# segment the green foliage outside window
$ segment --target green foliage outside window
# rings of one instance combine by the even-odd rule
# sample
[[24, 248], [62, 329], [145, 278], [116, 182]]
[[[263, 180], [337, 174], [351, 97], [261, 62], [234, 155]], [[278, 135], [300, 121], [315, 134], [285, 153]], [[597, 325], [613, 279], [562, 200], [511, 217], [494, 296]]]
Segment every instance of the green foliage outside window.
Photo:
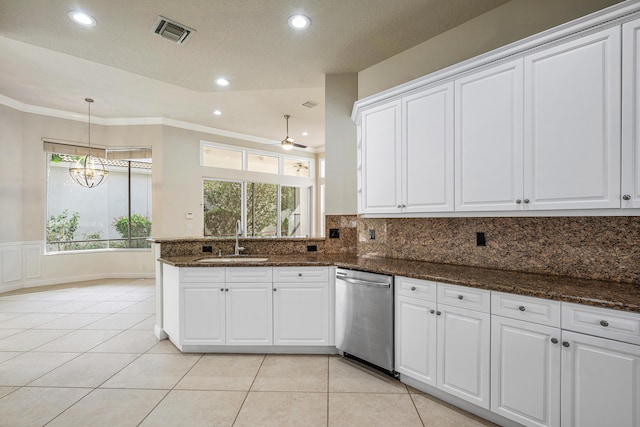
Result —
[[[146, 216], [135, 213], [131, 217], [131, 237], [148, 237], [151, 235], [152, 221]], [[129, 238], [129, 217], [125, 215], [114, 218], [112, 225], [124, 240]], [[150, 247], [150, 243], [143, 239], [131, 240], [131, 248], [146, 248]], [[119, 241], [111, 243], [111, 247], [128, 247], [128, 241]]]
[[59, 251], [76, 249], [77, 245], [73, 242], [76, 231], [78, 227], [80, 214], [77, 211], [70, 215], [68, 209], [65, 209], [62, 213], [56, 216], [50, 215], [49, 219], [46, 226], [46, 234], [47, 242], [57, 242], [57, 243], [50, 244]]

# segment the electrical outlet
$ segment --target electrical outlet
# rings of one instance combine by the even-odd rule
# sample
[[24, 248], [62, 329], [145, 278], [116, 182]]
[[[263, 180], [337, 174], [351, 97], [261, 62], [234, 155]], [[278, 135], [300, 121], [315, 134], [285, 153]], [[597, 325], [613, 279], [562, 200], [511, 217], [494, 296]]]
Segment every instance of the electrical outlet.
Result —
[[477, 232], [476, 235], [476, 245], [479, 246], [486, 246], [486, 237], [484, 232]]
[[213, 246], [202, 246], [202, 252], [205, 253], [211, 253], [213, 252], [212, 247]]
[[307, 245], [307, 251], [310, 252], [317, 252], [317, 245]]
[[370, 240], [375, 240], [376, 236], [375, 233], [375, 229], [370, 229], [369, 232], [369, 236]]
[[329, 238], [336, 238], [336, 239], [340, 237], [339, 230], [338, 228], [330, 228], [329, 231]]

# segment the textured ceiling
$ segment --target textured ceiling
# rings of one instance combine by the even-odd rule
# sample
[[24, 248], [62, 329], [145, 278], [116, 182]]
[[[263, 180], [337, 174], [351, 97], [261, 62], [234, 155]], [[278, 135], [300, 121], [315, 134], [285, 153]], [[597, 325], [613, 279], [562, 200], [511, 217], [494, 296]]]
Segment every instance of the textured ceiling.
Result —
[[[507, 0], [193, 0], [1, 0], [0, 5], [0, 55], [5, 59], [0, 67], [0, 93], [27, 104], [76, 112], [85, 111], [84, 96], [96, 97], [95, 114], [101, 117], [165, 117], [276, 140], [283, 139], [284, 113], [291, 114], [291, 134], [299, 142], [316, 147], [324, 145], [324, 74], [358, 72], [506, 2]], [[196, 33], [185, 45], [179, 46], [152, 33], [151, 28], [159, 14], [195, 29]], [[79, 27], [68, 19], [67, 11], [81, 9], [96, 17], [98, 24], [92, 28]], [[312, 19], [311, 28], [302, 32], [288, 28], [287, 18], [294, 13], [304, 13]], [[230, 79], [233, 85], [222, 89], [215, 86], [214, 78], [222, 75]], [[298, 105], [308, 99], [321, 105], [311, 111]], [[222, 109], [223, 116], [213, 117], [212, 109]], [[306, 139], [296, 134], [303, 130], [311, 133]]]

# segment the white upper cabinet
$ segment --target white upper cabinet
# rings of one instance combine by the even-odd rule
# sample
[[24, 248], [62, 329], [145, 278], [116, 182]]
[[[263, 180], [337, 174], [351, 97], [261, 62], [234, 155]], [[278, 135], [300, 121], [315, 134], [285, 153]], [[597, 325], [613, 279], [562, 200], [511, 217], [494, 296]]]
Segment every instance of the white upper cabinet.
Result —
[[453, 126], [453, 83], [448, 83], [402, 98], [402, 161], [401, 174], [402, 190], [401, 209], [405, 212], [423, 212], [454, 211], [454, 180], [453, 159], [454, 149]]
[[401, 182], [396, 173], [400, 168], [400, 155], [399, 147], [401, 131], [400, 122], [400, 101], [395, 101], [362, 112], [362, 198], [361, 207], [363, 213], [381, 213], [398, 212], [400, 202]]
[[363, 112], [361, 129], [362, 135], [362, 192], [361, 213], [382, 214], [395, 214], [400, 213], [453, 211], [454, 174], [453, 169], [453, 83], [449, 83], [430, 88]]
[[455, 187], [455, 210], [460, 211], [496, 211], [511, 210], [517, 207], [517, 200], [522, 200], [522, 157], [523, 83], [522, 60], [513, 61], [471, 74], [455, 81], [455, 166], [456, 170]]
[[635, 20], [623, 25], [623, 63], [622, 74], [623, 78], [622, 89], [622, 173], [622, 208], [640, 208], [640, 20]]
[[620, 31], [620, 27], [615, 27], [586, 36], [525, 56], [524, 153], [524, 209], [558, 209], [613, 208], [620, 207]]

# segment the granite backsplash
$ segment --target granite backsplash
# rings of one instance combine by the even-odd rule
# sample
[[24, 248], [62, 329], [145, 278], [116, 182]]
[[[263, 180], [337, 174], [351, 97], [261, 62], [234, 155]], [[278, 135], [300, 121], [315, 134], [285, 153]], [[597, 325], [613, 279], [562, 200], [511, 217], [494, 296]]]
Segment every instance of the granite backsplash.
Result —
[[[640, 217], [622, 217], [516, 217], [466, 218], [357, 218], [357, 254], [500, 269], [640, 284]], [[476, 246], [476, 232], [485, 232], [487, 246]], [[375, 230], [375, 240], [370, 240], [370, 230]], [[333, 218], [334, 223], [339, 219]]]
[[[239, 241], [240, 246], [245, 247], [243, 254], [271, 254], [275, 255], [302, 254], [309, 252], [309, 246], [316, 247], [315, 253], [324, 253], [325, 242], [324, 238], [241, 238]], [[192, 255], [217, 256], [220, 250], [223, 255], [233, 254], [235, 246], [235, 239], [191, 238], [193, 239], [157, 239], [156, 241], [161, 244], [161, 257], [170, 257]], [[203, 252], [203, 246], [211, 246], [212, 252], [210, 253]]]

